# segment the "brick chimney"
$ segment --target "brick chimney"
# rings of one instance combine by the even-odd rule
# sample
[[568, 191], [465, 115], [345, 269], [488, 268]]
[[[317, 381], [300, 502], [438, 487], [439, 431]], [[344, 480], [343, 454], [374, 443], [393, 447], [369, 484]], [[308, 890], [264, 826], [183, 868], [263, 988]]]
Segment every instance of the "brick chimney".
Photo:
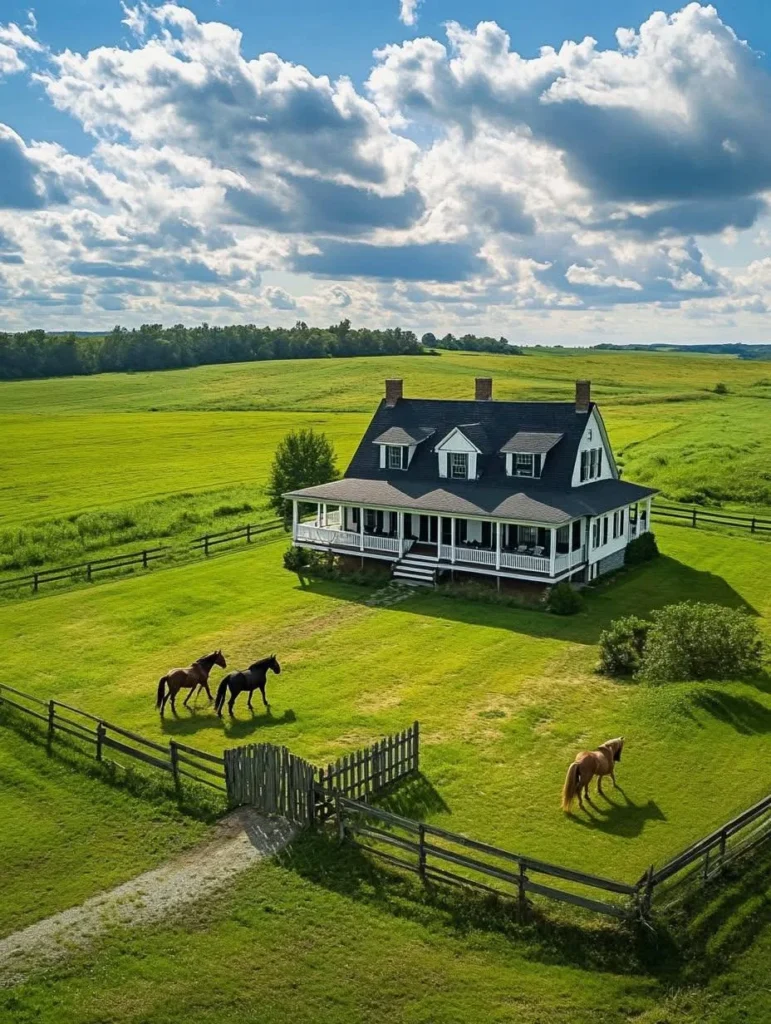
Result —
[[403, 397], [403, 379], [386, 379], [385, 384], [385, 399], [387, 407], [392, 408], [396, 405], [397, 401]]
[[475, 383], [475, 401], [492, 401], [493, 382], [492, 378], [476, 378]]
[[584, 414], [588, 413], [591, 400], [591, 382], [587, 380], [578, 380], [575, 385], [576, 389], [575, 394], [575, 413]]

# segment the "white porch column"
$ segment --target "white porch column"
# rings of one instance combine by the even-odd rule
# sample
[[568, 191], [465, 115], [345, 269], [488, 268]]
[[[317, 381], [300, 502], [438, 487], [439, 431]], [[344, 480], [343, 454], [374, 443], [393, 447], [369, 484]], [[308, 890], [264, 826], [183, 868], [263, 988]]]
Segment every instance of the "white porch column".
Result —
[[292, 501], [293, 510], [292, 527], [292, 533], [293, 541], [297, 540], [298, 525], [299, 519], [298, 501], [294, 498]]
[[437, 515], [437, 556], [440, 557], [441, 556], [442, 534], [442, 529], [443, 519], [441, 515]]
[[359, 506], [359, 515], [360, 519], [359, 526], [359, 543], [360, 551], [364, 552], [364, 508]]
[[554, 578], [555, 572], [556, 550], [556, 528], [552, 527], [550, 530], [550, 577]]
[[651, 527], [651, 513], [652, 499], [648, 498], [646, 502], [646, 531], [649, 531]]
[[328, 519], [327, 504], [322, 502], [321, 511], [321, 527], [327, 527], [328, 523]]
[[456, 521], [455, 517], [451, 517], [451, 563], [455, 564], [456, 558]]
[[501, 537], [502, 525], [500, 521], [495, 524], [496, 530], [496, 570], [500, 572], [501, 564]]
[[404, 513], [400, 511], [396, 513], [397, 517], [397, 533], [399, 549], [399, 553], [401, 556], [404, 552]]

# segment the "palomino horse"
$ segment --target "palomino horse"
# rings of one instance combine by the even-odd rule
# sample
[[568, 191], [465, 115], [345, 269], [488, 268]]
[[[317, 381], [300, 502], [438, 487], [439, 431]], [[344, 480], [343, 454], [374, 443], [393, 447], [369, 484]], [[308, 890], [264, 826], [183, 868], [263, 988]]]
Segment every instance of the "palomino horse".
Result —
[[190, 691], [184, 702], [185, 707], [197, 689], [205, 689], [210, 702], [213, 698], [209, 687], [208, 678], [212, 667], [216, 664], [224, 669], [228, 666], [220, 649], [200, 658], [187, 668], [176, 668], [171, 670], [159, 680], [156, 705], [163, 717], [166, 702], [170, 697], [172, 710], [176, 714], [175, 702], [178, 691], [187, 687]]
[[259, 688], [265, 708], [270, 706], [266, 699], [265, 690], [268, 668], [276, 674], [282, 672], [275, 654], [251, 665], [247, 670], [231, 672], [222, 679], [218, 689], [214, 706], [217, 714], [221, 717], [225, 701], [226, 693], [229, 686], [231, 695], [228, 705], [229, 714], [233, 717], [233, 708], [235, 700], [238, 694], [244, 691], [249, 692], [248, 705], [249, 709], [253, 711], [252, 702], [253, 691]]
[[624, 741], [624, 736], [604, 742], [597, 750], [590, 752], [585, 751], [578, 754], [568, 770], [562, 794], [562, 810], [569, 811], [574, 798], [578, 797], [579, 804], [583, 810], [582, 791], [591, 804], [589, 794], [589, 783], [596, 774], [598, 794], [602, 795], [602, 777], [610, 774], [614, 787], [617, 787], [615, 776], [615, 763], [620, 762]]

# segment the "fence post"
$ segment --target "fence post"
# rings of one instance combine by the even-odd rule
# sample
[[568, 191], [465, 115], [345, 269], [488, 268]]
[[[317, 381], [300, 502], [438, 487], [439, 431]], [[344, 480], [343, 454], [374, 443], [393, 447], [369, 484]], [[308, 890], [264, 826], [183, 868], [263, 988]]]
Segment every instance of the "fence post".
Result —
[[39, 573], [34, 571], [33, 576], [33, 592], [37, 592], [39, 588]]
[[247, 524], [246, 529], [246, 539], [247, 543], [251, 543], [251, 524]]
[[47, 743], [50, 749], [53, 738], [55, 726], [55, 700], [49, 700], [48, 705], [48, 724]]
[[520, 860], [519, 865], [518, 890], [518, 915], [520, 924], [524, 922], [526, 913], [527, 906], [526, 889], [525, 885], [526, 879], [526, 871], [524, 862]]
[[203, 538], [204, 542], [204, 553], [208, 558], [209, 550], [209, 535], [207, 535]]
[[692, 527], [696, 528], [697, 524], [697, 512], [696, 508], [693, 508], [692, 513]]
[[89, 582], [92, 580], [92, 566], [90, 562], [87, 565], [86, 577]]
[[345, 836], [345, 831], [340, 800], [339, 790], [336, 789], [334, 794], [335, 806], [335, 812], [337, 821], [338, 839], [341, 844], [344, 842]]
[[180, 786], [179, 765], [179, 755], [176, 741], [170, 740], [169, 744], [170, 750], [170, 756], [175, 789], [179, 795]]
[[419, 826], [419, 848], [418, 871], [420, 878], [425, 883], [426, 861], [425, 838], [425, 828], [422, 822]]
[[105, 732], [105, 727], [104, 723], [100, 721], [97, 725], [96, 733], [97, 737], [96, 748], [96, 760], [101, 762], [103, 755], [103, 743]]
[[148, 565], [148, 553], [146, 549], [142, 553], [142, 564], [144, 569], [147, 569]]
[[753, 517], [751, 521], [751, 533], [755, 534], [756, 522], [756, 521], [754, 517]]
[[419, 771], [419, 722], [415, 720], [413, 727], [413, 746], [414, 756], [412, 768], [417, 774]]

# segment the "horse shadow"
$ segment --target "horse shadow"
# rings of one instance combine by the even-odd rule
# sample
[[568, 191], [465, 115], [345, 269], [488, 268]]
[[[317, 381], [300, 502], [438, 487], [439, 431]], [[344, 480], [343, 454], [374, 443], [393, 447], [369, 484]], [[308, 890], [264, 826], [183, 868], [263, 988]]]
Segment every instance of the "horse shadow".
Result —
[[584, 811], [571, 811], [568, 816], [573, 822], [587, 828], [596, 830], [627, 838], [635, 838], [642, 834], [647, 821], [667, 821], [666, 816], [654, 800], [648, 800], [646, 804], [637, 805], [629, 798], [620, 786], [610, 792], [614, 795], [621, 794], [621, 800], [612, 799], [606, 788], [602, 794], [594, 793], [590, 796], [584, 796]]
[[[216, 729], [224, 732], [227, 737], [238, 738], [246, 736], [259, 729], [279, 726], [293, 723], [298, 719], [292, 708], [286, 710], [279, 716], [274, 716], [269, 708], [260, 714], [256, 709], [248, 712], [249, 718], [229, 717], [226, 711], [221, 719], [209, 708], [186, 708], [184, 714], [180, 714], [179, 709], [173, 717], [164, 717], [161, 721], [162, 732], [172, 735], [188, 736], [207, 729]], [[210, 712], [202, 715], [200, 711]]]

